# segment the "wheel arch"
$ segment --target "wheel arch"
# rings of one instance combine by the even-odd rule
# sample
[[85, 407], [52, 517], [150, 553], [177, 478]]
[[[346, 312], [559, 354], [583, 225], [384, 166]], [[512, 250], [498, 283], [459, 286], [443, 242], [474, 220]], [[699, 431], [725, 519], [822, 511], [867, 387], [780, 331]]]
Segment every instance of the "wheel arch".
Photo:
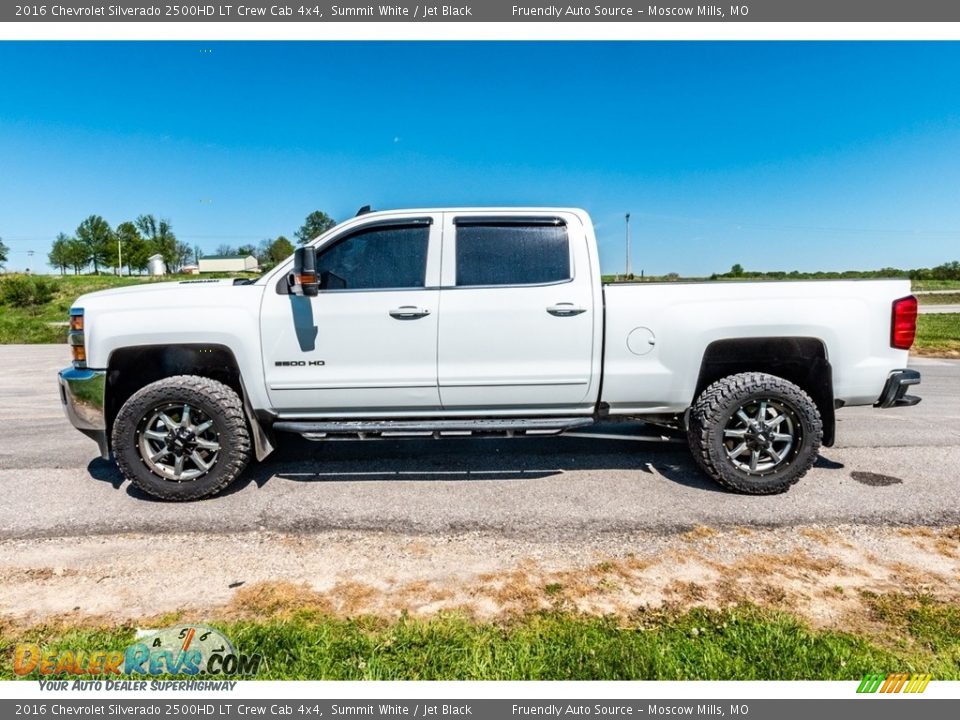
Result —
[[717, 340], [706, 347], [702, 358], [696, 388], [691, 404], [712, 383], [724, 377], [745, 372], [763, 372], [780, 377], [797, 385], [811, 396], [820, 414], [823, 426], [823, 446], [831, 447], [835, 439], [835, 406], [833, 390], [832, 370], [825, 345], [820, 339], [811, 337], [764, 337]]
[[271, 439], [266, 435], [250, 405], [238, 362], [232, 350], [226, 345], [189, 343], [172, 345], [145, 345], [121, 347], [113, 350], [108, 358], [105, 395], [105, 415], [108, 438], [112, 436], [113, 423], [124, 403], [136, 392], [152, 382], [176, 375], [194, 375], [216, 380], [231, 388], [241, 398], [254, 440], [257, 459], [261, 460], [273, 450]]

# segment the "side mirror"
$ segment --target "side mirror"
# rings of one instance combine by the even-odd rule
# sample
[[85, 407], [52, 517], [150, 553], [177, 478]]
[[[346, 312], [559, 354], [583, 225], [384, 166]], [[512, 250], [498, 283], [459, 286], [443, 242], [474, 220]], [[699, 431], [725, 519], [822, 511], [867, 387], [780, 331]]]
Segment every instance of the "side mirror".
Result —
[[291, 294], [306, 296], [310, 297], [318, 295], [319, 287], [316, 269], [316, 252], [314, 247], [310, 246], [296, 248], [294, 255], [294, 264], [293, 271], [288, 277], [288, 283]]

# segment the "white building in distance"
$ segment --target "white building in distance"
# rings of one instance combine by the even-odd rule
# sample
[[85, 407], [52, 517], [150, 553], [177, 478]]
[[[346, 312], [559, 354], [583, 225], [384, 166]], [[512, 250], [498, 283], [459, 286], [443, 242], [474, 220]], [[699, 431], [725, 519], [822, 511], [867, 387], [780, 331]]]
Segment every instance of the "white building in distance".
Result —
[[166, 268], [165, 263], [161, 254], [153, 254], [148, 260], [148, 274], [152, 276], [160, 276], [166, 274]]
[[257, 259], [251, 255], [244, 256], [240, 255], [233, 255], [229, 256], [208, 256], [199, 258], [199, 273], [216, 272], [255, 272], [259, 270]]

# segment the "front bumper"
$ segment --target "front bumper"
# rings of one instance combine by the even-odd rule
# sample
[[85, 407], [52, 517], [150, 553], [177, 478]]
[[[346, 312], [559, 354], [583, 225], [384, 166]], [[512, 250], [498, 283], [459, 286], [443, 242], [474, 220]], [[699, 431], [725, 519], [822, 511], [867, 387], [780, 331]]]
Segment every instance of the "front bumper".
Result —
[[105, 403], [106, 370], [79, 369], [71, 367], [60, 371], [58, 376], [61, 398], [67, 418], [77, 429], [97, 442], [103, 459], [109, 459], [110, 454], [106, 428]]
[[909, 369], [900, 369], [891, 371], [880, 397], [874, 407], [885, 408], [907, 406], [912, 406], [918, 404], [922, 398], [905, 394], [908, 387], [919, 384], [921, 380], [920, 372]]

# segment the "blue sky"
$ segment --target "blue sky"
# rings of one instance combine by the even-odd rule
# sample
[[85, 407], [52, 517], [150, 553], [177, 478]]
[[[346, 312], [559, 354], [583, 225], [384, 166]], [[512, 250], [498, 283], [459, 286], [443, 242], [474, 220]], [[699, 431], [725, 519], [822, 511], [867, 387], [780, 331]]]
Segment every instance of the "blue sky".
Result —
[[752, 270], [799, 270], [929, 266], [960, 258], [960, 43], [672, 42], [511, 43], [305, 42], [16, 43], [0, 42], [0, 235], [12, 251], [7, 268], [45, 270], [45, 254], [57, 232], [71, 233], [89, 213], [101, 214], [113, 225], [146, 212], [170, 219], [179, 238], [211, 252], [221, 243], [240, 244], [294, 232], [308, 212], [319, 208], [342, 220], [367, 203], [378, 209], [418, 206], [477, 205], [569, 205], [587, 208], [597, 224], [604, 272], [623, 271], [624, 212], [632, 213], [634, 272], [708, 274], [740, 263]]

